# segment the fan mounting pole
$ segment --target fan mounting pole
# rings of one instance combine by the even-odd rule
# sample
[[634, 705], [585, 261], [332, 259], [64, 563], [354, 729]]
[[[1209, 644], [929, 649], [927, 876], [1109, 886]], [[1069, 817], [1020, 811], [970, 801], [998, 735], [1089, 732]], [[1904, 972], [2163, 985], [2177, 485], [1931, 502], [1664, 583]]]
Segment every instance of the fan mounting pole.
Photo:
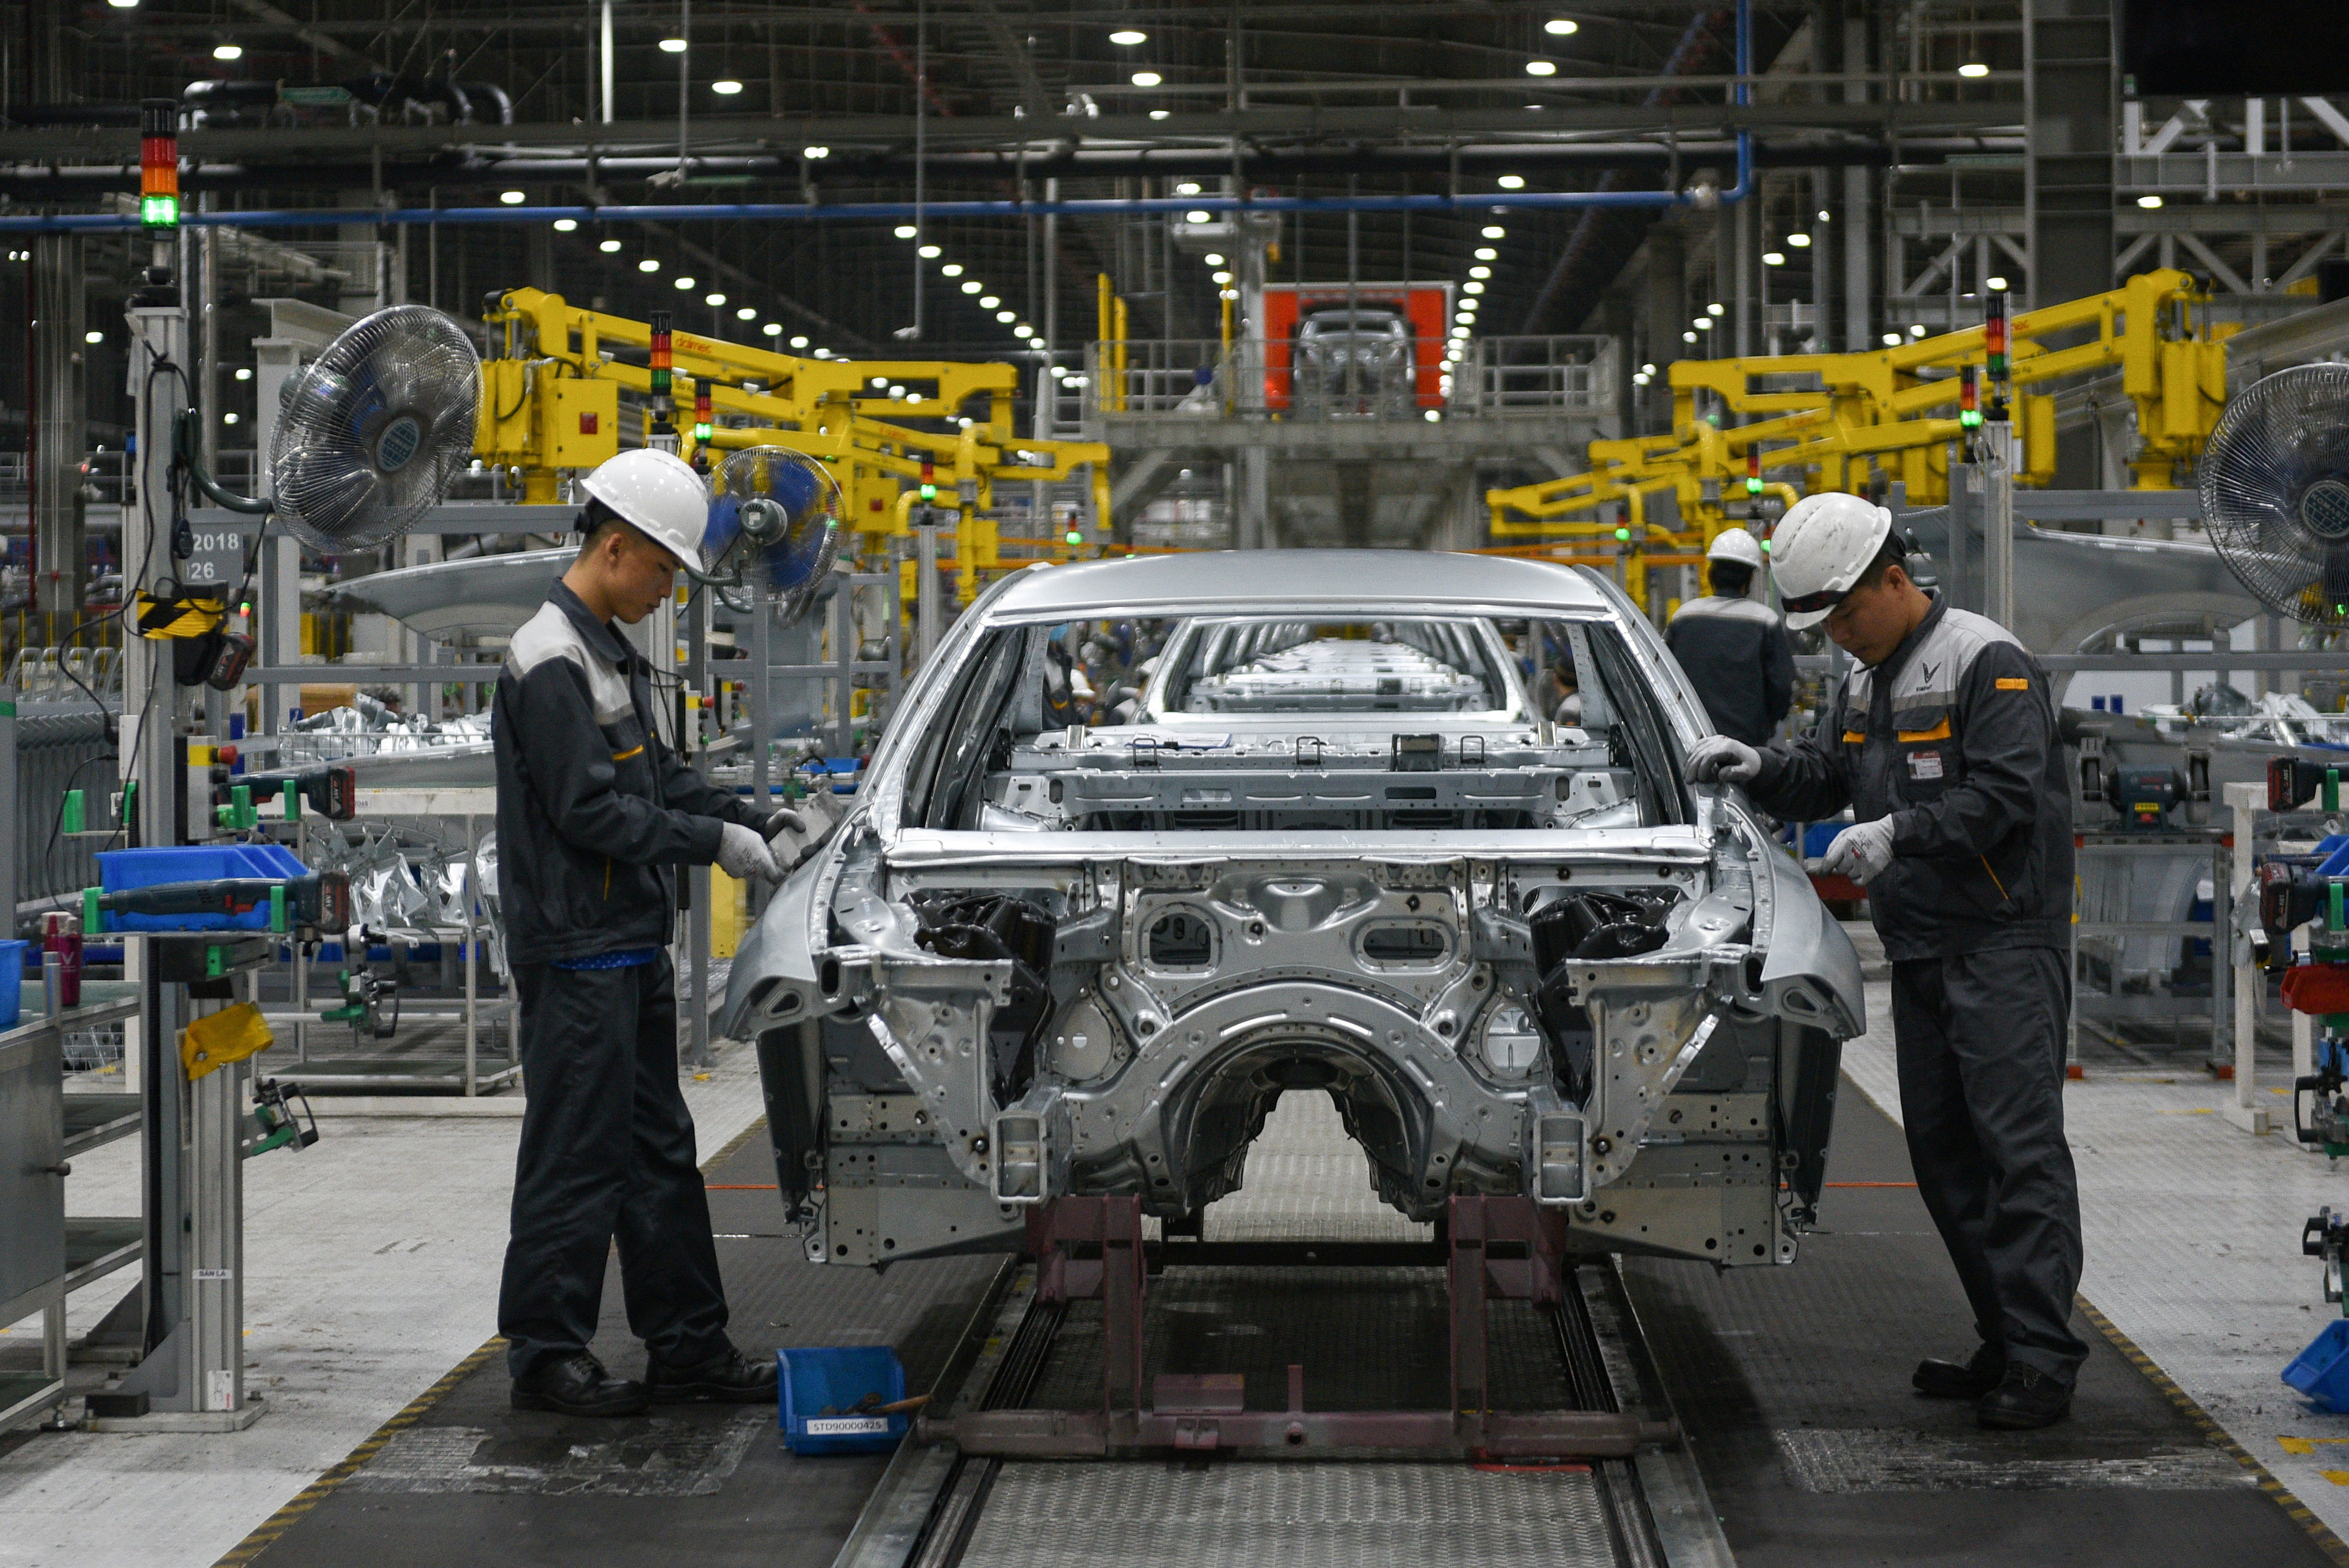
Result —
[[[137, 452], [130, 466], [123, 512], [123, 558], [126, 602], [134, 587], [160, 595], [180, 572], [172, 553], [173, 501], [168, 483], [176, 422], [188, 403], [191, 377], [188, 315], [182, 304], [135, 304], [126, 312], [130, 336], [128, 389], [133, 405]], [[130, 635], [125, 636], [123, 730], [119, 757], [122, 778], [139, 783], [137, 824], [141, 846], [176, 846], [183, 837], [175, 777], [180, 764], [176, 737], [182, 701], [172, 667], [173, 643]]]

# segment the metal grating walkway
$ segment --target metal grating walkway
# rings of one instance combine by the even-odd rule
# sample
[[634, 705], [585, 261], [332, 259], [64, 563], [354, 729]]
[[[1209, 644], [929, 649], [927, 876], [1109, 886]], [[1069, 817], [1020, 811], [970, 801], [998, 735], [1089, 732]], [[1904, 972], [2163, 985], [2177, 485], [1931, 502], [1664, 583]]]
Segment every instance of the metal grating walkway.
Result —
[[1618, 1563], [1592, 1474], [1584, 1467], [1538, 1473], [1412, 1464], [1223, 1464], [1206, 1467], [1125, 1462], [1054, 1463], [1005, 1463], [961, 1562], [963, 1568], [1135, 1568], [1162, 1564], [1195, 1568], [1421, 1568], [1441, 1562], [1469, 1562], [1482, 1568], [1571, 1568]]

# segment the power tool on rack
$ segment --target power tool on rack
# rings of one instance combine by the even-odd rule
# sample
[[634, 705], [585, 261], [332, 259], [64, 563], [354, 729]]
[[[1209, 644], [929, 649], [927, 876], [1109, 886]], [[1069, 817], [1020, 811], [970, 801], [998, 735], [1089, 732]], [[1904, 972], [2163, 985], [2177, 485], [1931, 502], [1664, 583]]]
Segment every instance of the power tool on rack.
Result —
[[269, 931], [297, 934], [304, 941], [343, 930], [351, 924], [351, 895], [347, 874], [337, 870], [285, 877], [239, 877], [163, 883], [108, 893], [94, 888], [86, 891], [85, 930], [105, 930], [98, 917], [109, 914], [158, 916], [242, 916], [261, 908], [270, 910]]
[[398, 983], [396, 978], [381, 975], [363, 967], [356, 971], [346, 970], [337, 974], [342, 996], [341, 1005], [320, 1012], [321, 1021], [348, 1023], [355, 1039], [390, 1039], [396, 1033], [399, 1020]]
[[233, 774], [234, 747], [222, 747], [208, 773], [216, 826], [231, 831], [254, 828], [269, 806], [282, 802], [284, 820], [297, 820], [303, 806], [329, 820], [347, 821], [357, 815], [357, 777], [353, 767], [331, 764], [292, 772]]
[[[243, 1157], [247, 1158], [288, 1146], [298, 1151], [316, 1144], [319, 1136], [314, 1112], [298, 1085], [272, 1079], [264, 1079], [254, 1090], [253, 1116], [255, 1131], [254, 1140], [243, 1148]], [[289, 1101], [301, 1102], [298, 1119]]]

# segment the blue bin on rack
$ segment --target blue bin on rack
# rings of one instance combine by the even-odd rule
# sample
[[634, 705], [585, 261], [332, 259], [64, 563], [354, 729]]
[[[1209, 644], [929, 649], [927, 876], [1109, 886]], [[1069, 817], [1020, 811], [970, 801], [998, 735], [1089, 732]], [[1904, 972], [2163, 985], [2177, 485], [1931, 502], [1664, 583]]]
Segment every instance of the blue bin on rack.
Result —
[[[171, 883], [254, 878], [289, 879], [307, 875], [307, 867], [289, 849], [268, 844], [228, 844], [130, 849], [98, 853], [102, 891], [112, 893]], [[270, 918], [269, 906], [263, 904], [241, 916], [214, 913], [179, 915], [107, 914], [109, 930], [161, 930], [268, 929]]]
[[[879, 1393], [885, 1405], [906, 1398], [905, 1373], [895, 1351], [886, 1347], [860, 1346], [779, 1349], [781, 1425], [787, 1448], [800, 1455], [885, 1452], [894, 1449], [911, 1428], [910, 1414], [861, 1415], [846, 1413], [870, 1395]], [[839, 1413], [829, 1416], [818, 1414], [827, 1409]]]
[[2349, 1319], [2333, 1321], [2283, 1371], [2282, 1380], [2328, 1413], [2349, 1413]]
[[26, 954], [29, 944], [22, 940], [0, 940], [0, 1032], [16, 1027], [21, 1018], [22, 986]]

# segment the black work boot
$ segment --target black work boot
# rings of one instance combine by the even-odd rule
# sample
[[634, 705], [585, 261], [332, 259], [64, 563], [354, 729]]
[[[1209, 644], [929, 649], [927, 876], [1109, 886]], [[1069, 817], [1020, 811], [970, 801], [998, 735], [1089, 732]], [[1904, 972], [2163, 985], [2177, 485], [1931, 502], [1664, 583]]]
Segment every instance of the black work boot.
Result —
[[704, 1401], [736, 1404], [775, 1404], [779, 1397], [779, 1371], [775, 1359], [753, 1360], [730, 1345], [722, 1353], [698, 1363], [677, 1364], [665, 1361], [657, 1352], [648, 1356], [645, 1382], [651, 1399], [660, 1402]]
[[612, 1376], [592, 1354], [584, 1351], [542, 1363], [512, 1383], [512, 1404], [515, 1409], [551, 1411], [570, 1416], [611, 1417], [640, 1415], [649, 1402], [644, 1385]]
[[2010, 1364], [2000, 1385], [1981, 1397], [1977, 1407], [1979, 1425], [1989, 1429], [2024, 1430], [2046, 1428], [2068, 1415], [2072, 1389], [2047, 1374], [2020, 1363]]
[[1968, 1361], [1961, 1363], [1933, 1358], [1921, 1360], [1912, 1376], [1912, 1386], [1924, 1397], [1979, 1399], [1999, 1386], [2005, 1374], [2007, 1364], [2003, 1345], [1985, 1341]]

